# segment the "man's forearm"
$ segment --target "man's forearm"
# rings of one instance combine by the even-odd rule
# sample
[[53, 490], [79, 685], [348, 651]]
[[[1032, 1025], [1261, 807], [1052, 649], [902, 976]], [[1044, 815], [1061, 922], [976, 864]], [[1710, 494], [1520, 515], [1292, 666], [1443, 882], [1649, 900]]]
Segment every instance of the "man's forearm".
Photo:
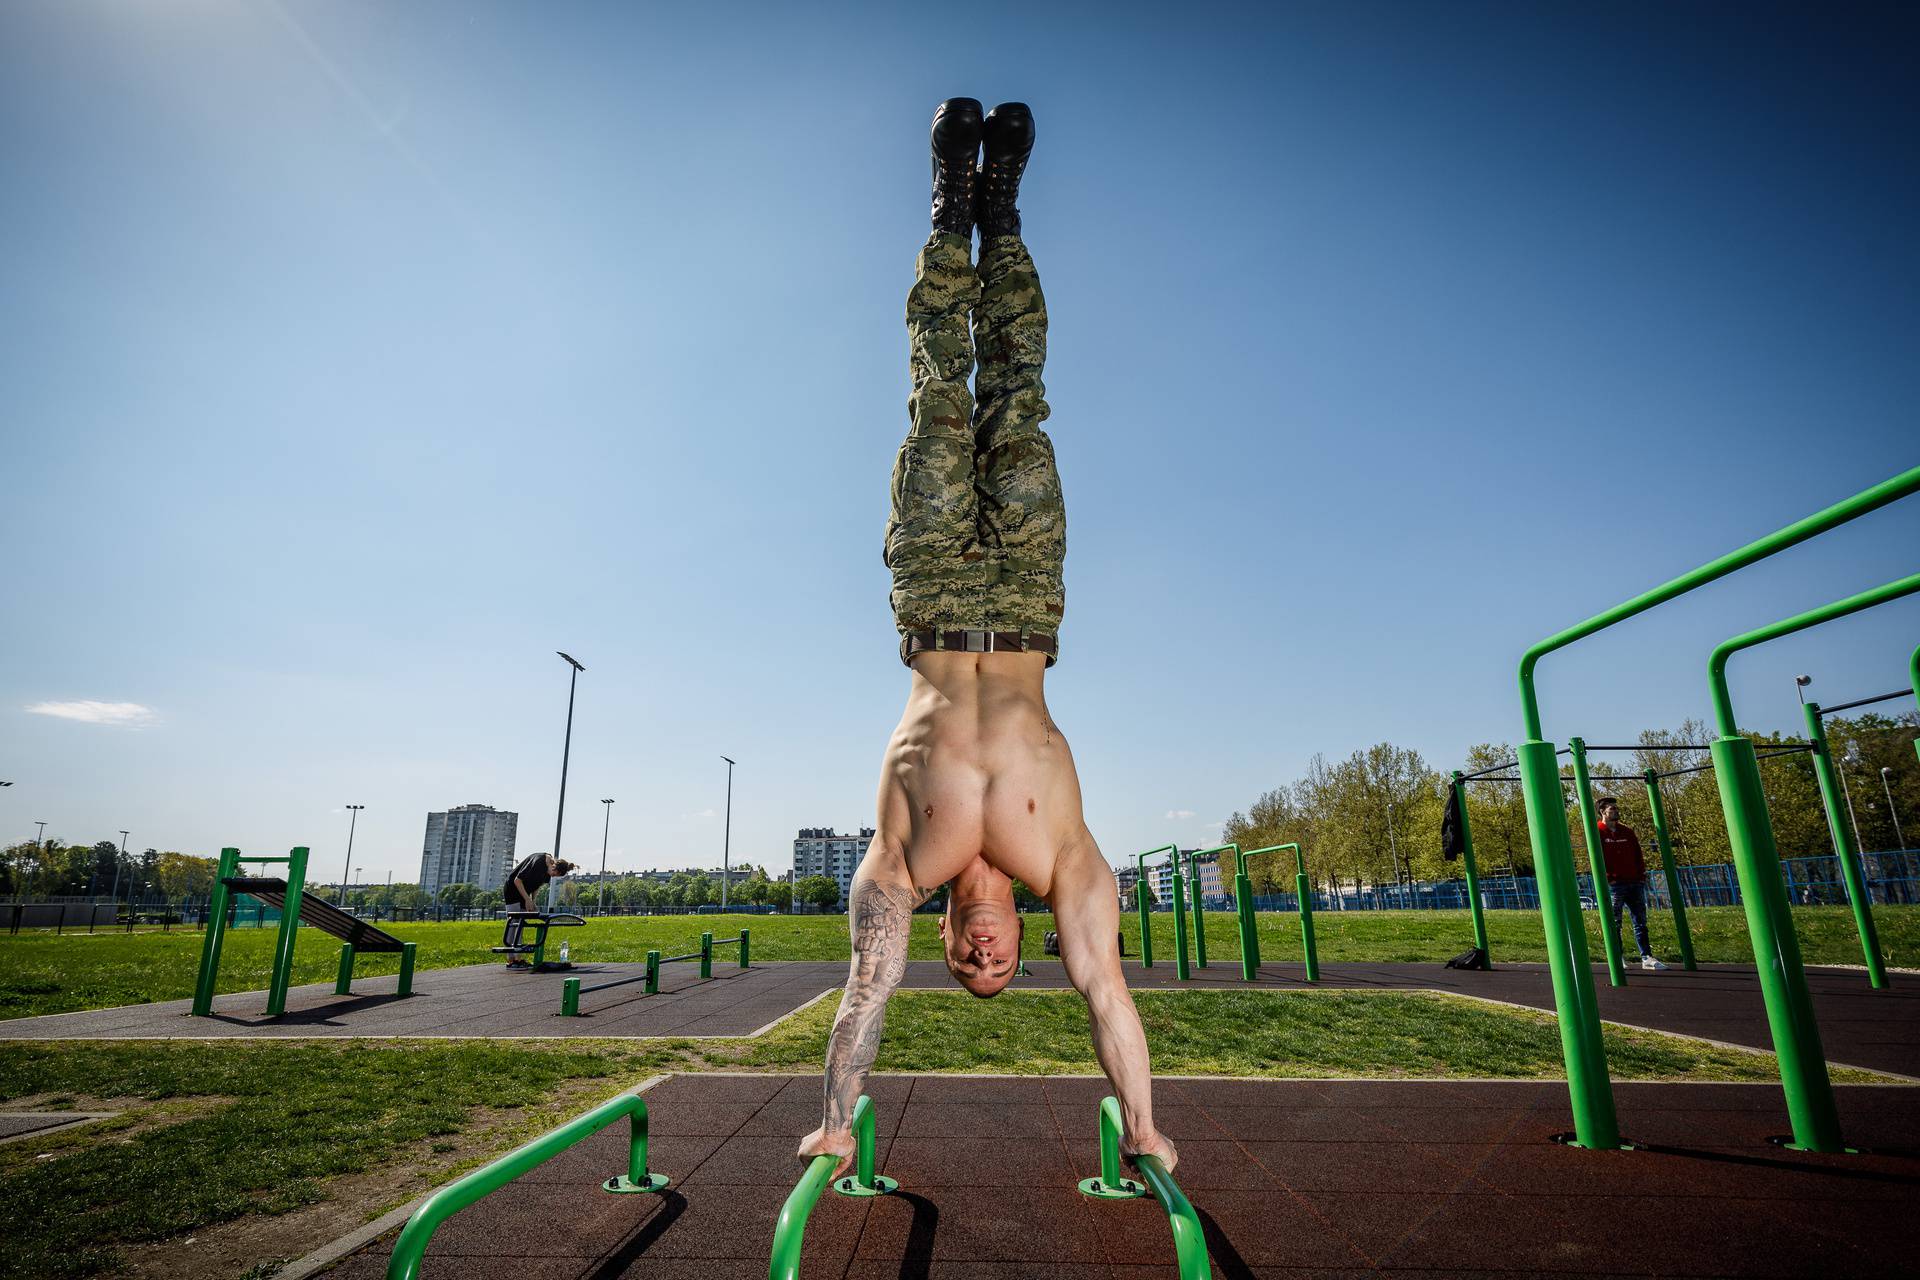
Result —
[[916, 903], [911, 890], [866, 879], [854, 885], [850, 911], [853, 951], [849, 979], [828, 1043], [825, 1063], [823, 1128], [832, 1133], [849, 1128], [853, 1111], [878, 1051], [887, 1001], [904, 975], [911, 913]]
[[1122, 984], [1104, 985], [1086, 993], [1096, 1058], [1115, 1091], [1128, 1135], [1137, 1138], [1154, 1133], [1151, 1100], [1151, 1072], [1147, 1044], [1139, 1016], [1128, 989]]

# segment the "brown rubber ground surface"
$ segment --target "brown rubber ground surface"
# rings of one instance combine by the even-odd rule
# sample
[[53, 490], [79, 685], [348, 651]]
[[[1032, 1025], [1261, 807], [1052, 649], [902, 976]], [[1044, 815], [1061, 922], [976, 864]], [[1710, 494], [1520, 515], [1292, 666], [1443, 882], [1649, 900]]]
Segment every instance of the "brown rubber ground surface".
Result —
[[[1915, 1212], [1920, 1205], [1920, 1088], [1842, 1087], [1838, 1095], [1850, 1139], [1877, 1150], [1856, 1156], [1809, 1156], [1768, 1144], [1780, 1125], [1778, 1086], [1618, 1084], [1622, 1128], [1642, 1150], [1587, 1152], [1550, 1141], [1565, 1124], [1565, 1085], [1557, 1083], [1163, 1081], [1156, 1082], [1156, 1120], [1182, 1153], [1176, 1177], [1203, 1220], [1217, 1277], [1547, 1274], [1558, 1276], [1913, 1276]], [[824, 1194], [808, 1226], [803, 1277], [1122, 1280], [1174, 1275], [1166, 1216], [1152, 1201], [1093, 1201], [1076, 1193], [1076, 1179], [1098, 1173], [1095, 1107], [1108, 1086], [1096, 1079], [887, 1078], [874, 1080], [881, 1170], [902, 1182], [898, 1195], [867, 1201]], [[625, 1126], [612, 1127], [451, 1219], [434, 1238], [423, 1276], [513, 1280], [737, 1280], [765, 1275], [775, 1216], [801, 1170], [791, 1152], [819, 1116], [818, 1076], [676, 1076], [649, 1091], [653, 1168], [674, 1180], [664, 1197], [605, 1195], [598, 1182], [625, 1166]], [[327, 1273], [342, 1280], [383, 1277], [391, 1233]]]

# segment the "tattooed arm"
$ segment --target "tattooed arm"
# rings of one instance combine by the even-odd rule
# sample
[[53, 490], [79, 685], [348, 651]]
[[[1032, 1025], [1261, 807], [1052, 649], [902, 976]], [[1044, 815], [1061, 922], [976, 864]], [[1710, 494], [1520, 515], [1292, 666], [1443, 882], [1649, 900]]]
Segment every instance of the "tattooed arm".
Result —
[[852, 887], [849, 916], [853, 947], [849, 978], [828, 1043], [824, 1075], [824, 1113], [822, 1126], [803, 1141], [798, 1155], [804, 1160], [827, 1152], [843, 1157], [837, 1175], [849, 1165], [853, 1148], [851, 1133], [852, 1114], [878, 1051], [887, 1001], [904, 976], [911, 911], [929, 895], [914, 889], [900, 866], [900, 879], [876, 874], [864, 864]]

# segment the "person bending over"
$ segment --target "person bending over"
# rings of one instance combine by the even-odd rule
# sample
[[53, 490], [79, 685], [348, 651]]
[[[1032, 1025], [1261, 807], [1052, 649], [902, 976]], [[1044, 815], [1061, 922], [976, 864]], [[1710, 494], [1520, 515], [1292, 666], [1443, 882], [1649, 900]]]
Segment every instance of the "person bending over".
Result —
[[1667, 967], [1652, 954], [1647, 926], [1646, 889], [1646, 864], [1636, 833], [1620, 820], [1617, 801], [1611, 797], [1601, 797], [1597, 802], [1598, 817], [1597, 826], [1611, 898], [1611, 908], [1616, 936], [1619, 929], [1622, 906], [1630, 913], [1643, 969], [1661, 970]]
[[[1035, 267], [1022, 238], [1016, 195], [1035, 137], [1026, 105], [1004, 103], [982, 118], [980, 102], [959, 97], [940, 104], [933, 121], [933, 232], [920, 252], [908, 302], [910, 428], [896, 458], [885, 547], [902, 660], [911, 671], [906, 710], [884, 754], [876, 830], [850, 889], [851, 966], [825, 1058], [823, 1122], [799, 1146], [802, 1160], [829, 1153], [851, 1160], [851, 1115], [877, 1054], [886, 1004], [905, 973], [911, 912], [947, 886], [941, 930], [947, 967], [959, 984], [980, 998], [1000, 993], [1017, 969], [1023, 927], [1010, 888], [1015, 877], [1050, 902], [1067, 975], [1089, 1006], [1096, 1055], [1121, 1104], [1127, 1155], [1154, 1154], [1174, 1168], [1175, 1148], [1154, 1129], [1147, 1043], [1119, 963], [1116, 879], [1086, 826], [1072, 752], [1045, 705], [1044, 674], [1056, 659], [1063, 610], [1064, 508], [1051, 442], [1039, 425], [1049, 414], [1042, 382], [1048, 316]], [[970, 255], [976, 219], [982, 239], [977, 269]]]
[[[538, 911], [535, 901], [538, 891], [553, 879], [570, 873], [574, 865], [549, 854], [533, 854], [516, 865], [509, 874], [503, 890], [504, 905], [508, 913], [503, 940], [503, 947], [520, 947], [524, 923], [511, 913]], [[510, 954], [507, 968], [526, 968], [531, 966], [517, 954]]]

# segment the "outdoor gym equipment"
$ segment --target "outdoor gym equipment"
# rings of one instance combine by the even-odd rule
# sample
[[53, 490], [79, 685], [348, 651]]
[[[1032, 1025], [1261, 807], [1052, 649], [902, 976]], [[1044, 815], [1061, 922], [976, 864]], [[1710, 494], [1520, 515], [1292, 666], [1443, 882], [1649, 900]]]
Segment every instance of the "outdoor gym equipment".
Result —
[[520, 971], [538, 973], [561, 971], [573, 967], [569, 961], [546, 961], [545, 956], [547, 933], [551, 927], [576, 927], [584, 925], [584, 919], [577, 914], [509, 910], [504, 914], [509, 923], [518, 920], [524, 929], [530, 926], [534, 931], [534, 941], [513, 946], [502, 945], [491, 948], [492, 953], [516, 956], [531, 956], [530, 968]]
[[[822, 1154], [811, 1159], [805, 1172], [786, 1200], [777, 1219], [770, 1260], [769, 1280], [798, 1280], [804, 1233], [807, 1221], [840, 1159], [832, 1154]], [[831, 1182], [836, 1192], [849, 1197], [869, 1197], [889, 1194], [897, 1189], [898, 1182], [875, 1173], [875, 1121], [872, 1100], [863, 1093], [856, 1103], [851, 1121], [856, 1150], [855, 1173]]]
[[1152, 968], [1153, 960], [1150, 921], [1152, 897], [1146, 878], [1146, 859], [1168, 853], [1176, 954], [1176, 979], [1182, 981], [1189, 980], [1190, 974], [1187, 946], [1184, 891], [1180, 866], [1181, 854], [1177, 845], [1167, 845], [1136, 855], [1139, 875], [1136, 886], [1141, 933], [1142, 968]]
[[[1713, 760], [1757, 968], [1793, 1130], [1792, 1149], [1830, 1152], [1846, 1150], [1793, 924], [1753, 742], [1738, 730], [1724, 668], [1733, 653], [1920, 592], [1919, 573], [1727, 639], [1713, 650], [1708, 666], [1718, 736], [1712, 747]], [[1847, 881], [1858, 913], [1864, 909], [1864, 892], [1855, 872]]]
[[1253, 981], [1261, 961], [1247, 860], [1253, 856], [1291, 849], [1295, 854], [1297, 903], [1301, 927], [1306, 981], [1318, 982], [1319, 972], [1312, 917], [1312, 897], [1301, 847], [1296, 841], [1243, 852], [1232, 845], [1236, 858], [1235, 894], [1240, 938], [1243, 980]]
[[[200, 967], [191, 1012], [195, 1016], [210, 1016], [229, 911], [235, 893], [253, 896], [281, 911], [268, 991], [267, 1017], [283, 1015], [291, 979], [298, 924], [304, 922], [343, 941], [334, 994], [349, 995], [356, 957], [360, 952], [387, 952], [401, 955], [397, 996], [411, 996], [416, 946], [411, 942], [404, 942], [324, 901], [304, 894], [309, 848], [293, 847], [285, 857], [243, 856], [237, 848], [224, 848], [220, 854], [210, 899]], [[286, 864], [287, 877], [243, 876], [236, 874], [240, 863]]]
[[396, 1240], [386, 1274], [388, 1280], [418, 1280], [430, 1237], [452, 1215], [623, 1118], [631, 1120], [627, 1171], [603, 1181], [602, 1190], [613, 1194], [660, 1193], [669, 1185], [668, 1177], [648, 1170], [648, 1112], [642, 1096], [624, 1093], [434, 1192], [412, 1214]]
[[645, 973], [636, 976], [616, 980], [583, 989], [578, 978], [569, 978], [563, 982], [561, 1016], [580, 1016], [579, 997], [585, 994], [627, 985], [637, 981], [645, 983], [644, 994], [658, 994], [660, 967], [665, 964], [698, 959], [700, 963], [699, 978], [711, 979], [712, 952], [716, 946], [738, 946], [739, 968], [750, 968], [750, 937], [748, 929], [742, 928], [738, 936], [716, 940], [710, 932], [702, 932], [700, 950], [680, 955], [663, 958], [657, 950], [648, 952]]
[[1101, 1175], [1081, 1181], [1078, 1185], [1082, 1194], [1099, 1199], [1137, 1198], [1151, 1194], [1167, 1213], [1173, 1236], [1180, 1280], [1206, 1280], [1212, 1273], [1201, 1224], [1193, 1208], [1158, 1156], [1137, 1155], [1132, 1159], [1146, 1184], [1124, 1177], [1120, 1152], [1122, 1121], [1118, 1100], [1109, 1095], [1099, 1105], [1099, 1135], [1101, 1154]]
[[1842, 805], [1836, 773], [1824, 726], [1825, 717], [1842, 711], [1908, 696], [1907, 689], [1823, 708], [1817, 701], [1804, 704], [1803, 713], [1813, 754], [1813, 763], [1829, 831], [1847, 889], [1872, 988], [1881, 989], [1888, 985], [1861, 863], [1861, 851], [1854, 846], [1848, 824], [1841, 820]]
[[1534, 678], [1537, 663], [1546, 655], [1920, 490], [1920, 467], [1915, 467], [1534, 644], [1524, 654], [1517, 669], [1525, 737], [1516, 753], [1541, 899], [1543, 924], [1575, 1127], [1574, 1142], [1584, 1147], [1614, 1149], [1621, 1145], [1579, 904], [1554, 744], [1545, 740]]

